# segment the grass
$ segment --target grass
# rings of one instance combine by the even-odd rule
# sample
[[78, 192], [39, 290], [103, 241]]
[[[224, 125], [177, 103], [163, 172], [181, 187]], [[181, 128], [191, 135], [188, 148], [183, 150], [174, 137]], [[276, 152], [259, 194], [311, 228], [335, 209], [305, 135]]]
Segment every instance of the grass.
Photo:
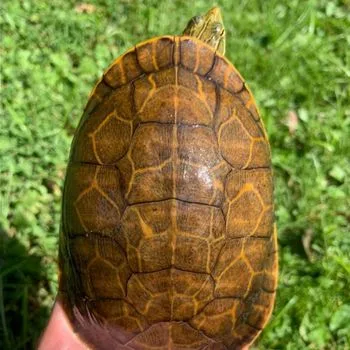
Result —
[[[280, 264], [281, 273], [276, 307], [271, 321], [256, 345], [256, 349], [350, 349], [350, 136], [350, 0], [303, 0], [237, 1], [223, 0], [217, 2], [223, 10], [227, 31], [227, 55], [244, 76], [254, 93], [268, 131], [272, 147], [276, 194], [276, 213], [279, 230]], [[81, 12], [76, 1], [3, 0], [1, 4], [1, 47], [0, 176], [0, 342], [4, 349], [29, 349], [33, 347], [47, 320], [57, 287], [57, 239], [59, 230], [61, 190], [72, 135], [94, 83], [111, 61], [135, 43], [156, 35], [180, 33], [189, 18], [208, 9], [207, 1], [133, 1], [97, 0], [89, 2], [94, 6], [91, 12]]]

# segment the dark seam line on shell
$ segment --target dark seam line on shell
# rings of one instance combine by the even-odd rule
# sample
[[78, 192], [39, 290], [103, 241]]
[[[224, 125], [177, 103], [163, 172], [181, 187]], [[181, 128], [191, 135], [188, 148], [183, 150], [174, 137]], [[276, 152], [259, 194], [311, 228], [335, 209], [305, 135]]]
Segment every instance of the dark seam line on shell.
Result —
[[271, 170], [271, 167], [269, 166], [255, 166], [251, 167], [244, 168], [238, 169], [234, 169], [237, 170], [245, 171], [262, 170]]
[[132, 270], [131, 270], [132, 272], [128, 277], [126, 281], [125, 280], [126, 289], [126, 293], [125, 297], [127, 300], [131, 300], [129, 299], [128, 290], [129, 282], [132, 277], [132, 276], [136, 274], [136, 272], [135, 272]]
[[263, 328], [258, 327], [249, 323], [250, 322], [245, 322], [245, 324], [254, 329], [258, 331], [261, 331]]
[[226, 233], [226, 216], [223, 209], [222, 204], [221, 202], [220, 208], [219, 206], [220, 211], [222, 214], [224, 221], [225, 231], [225, 235]]
[[[207, 73], [201, 76], [204, 77], [206, 79], [210, 78], [208, 77], [213, 70], [216, 64], [217, 60], [216, 50], [215, 49], [213, 61], [211, 65], [211, 66], [207, 72]], [[208, 80], [213, 80], [216, 84], [217, 82], [211, 78]], [[195, 74], [201, 75], [200, 74], [192, 72]]]
[[223, 160], [225, 160], [228, 165], [233, 169], [231, 170], [239, 171], [250, 170], [267, 169], [271, 170], [271, 167], [269, 166], [264, 166], [252, 167], [242, 168], [234, 167], [220, 151], [221, 157], [222, 155]]
[[101, 301], [123, 301], [134, 309], [136, 313], [147, 320], [145, 316], [139, 312], [131, 302], [124, 297], [120, 298], [105, 297], [97, 298], [91, 298], [87, 296], [83, 296], [85, 297], [79, 297], [81, 298], [83, 302], [88, 302], [86, 303]]
[[96, 163], [88, 161], [80, 161], [71, 159], [68, 164], [71, 165], [86, 165], [97, 166], [109, 168], [115, 168], [117, 167], [116, 163], [108, 164], [104, 164]]
[[244, 300], [244, 298], [242, 296], [232, 295], [221, 296], [215, 295], [215, 291], [214, 293], [214, 299], [211, 301], [218, 299], [229, 299]]
[[[85, 297], [85, 298], [88, 302], [105, 301], [125, 301], [125, 298], [121, 297], [97, 297], [93, 298], [89, 297]], [[129, 303], [128, 301], [127, 303]]]
[[266, 293], [271, 294], [275, 294], [277, 290], [278, 289], [271, 289], [273, 290], [268, 289], [263, 286], [262, 285], [261, 290], [264, 291]]
[[[103, 81], [112, 91], [108, 93], [110, 93], [117, 89], [121, 88], [144, 77], [154, 73], [161, 72], [166, 70], [170, 68], [175, 68], [175, 65], [168, 65], [166, 66], [161, 69], [148, 72], [146, 72], [132, 79], [131, 79], [127, 82], [122, 84], [115, 87], [111, 86], [104, 78], [105, 78], [105, 74], [103, 74]], [[181, 63], [181, 51], [180, 49], [179, 54], [180, 57], [178, 67], [182, 68], [187, 71], [193, 74], [195, 74], [205, 79], [208, 79], [207, 75], [211, 72], [214, 67], [214, 64], [218, 56], [214, 53], [214, 58], [212, 66], [206, 74], [201, 74], [192, 70], [185, 66]], [[239, 99], [250, 114], [252, 114], [245, 106], [244, 102], [243, 101], [239, 95], [243, 90], [241, 89], [237, 91], [233, 91], [227, 88], [226, 88], [221, 84], [212, 78], [209, 80], [213, 82], [213, 83], [229, 93], [234, 95]], [[258, 121], [257, 120], [252, 116], [254, 121]], [[244, 83], [244, 81], [242, 78], [242, 82]], [[108, 95], [107, 93], [104, 97]], [[251, 93], [248, 94], [251, 95]]]
[[[214, 270], [215, 272], [216, 266], [218, 263], [219, 258], [222, 252], [222, 251], [226, 245], [227, 243], [225, 235], [226, 237], [226, 230], [225, 228], [224, 237], [224, 241], [219, 250], [217, 254], [213, 265], [212, 266], [211, 272], [210, 273], [214, 279], [215, 282], [216, 280], [212, 274]], [[214, 292], [215, 294], [215, 289]], [[225, 226], [226, 228], [226, 225]]]
[[135, 85], [135, 81], [131, 82], [131, 87], [130, 92], [129, 99], [131, 103], [131, 109], [132, 117], [134, 118], [129, 119], [133, 122], [137, 113], [136, 105], [135, 100], [135, 93], [136, 89]]
[[140, 68], [140, 70], [144, 73], [142, 74], [146, 74], [146, 73], [142, 67], [139, 60], [138, 54], [138, 50], [136, 45], [134, 45], [134, 50], [136, 62], [137, 64]]
[[196, 124], [189, 124], [178, 122], [166, 122], [152, 121], [148, 121], [144, 122], [142, 121], [138, 123], [138, 125], [142, 125], [145, 124], [145, 125], [149, 124], [168, 125], [175, 125], [181, 127], [189, 127], [196, 128], [200, 127], [207, 128], [213, 131], [213, 129], [211, 126], [203, 124], [198, 123]]
[[243, 82], [242, 87], [242, 88], [236, 92], [234, 93], [236, 94], [240, 94], [245, 90], [247, 90], [246, 82], [242, 79], [242, 84]]
[[251, 238], [256, 239], [265, 240], [269, 241], [271, 237], [272, 236], [260, 236], [250, 235], [246, 238]]
[[240, 297], [230, 296], [226, 296], [222, 297], [218, 296], [216, 297], [214, 296], [211, 300], [207, 301], [202, 307], [198, 309], [197, 313], [195, 314], [187, 320], [190, 322], [205, 309], [208, 305], [214, 301], [218, 300], [227, 299], [235, 299], [242, 300], [242, 298]]
[[[123, 253], [125, 257], [127, 262], [128, 262], [127, 256], [127, 252], [125, 250], [121, 245], [115, 238], [110, 236], [110, 235], [100, 232], [92, 231], [94, 232], [81, 233], [77, 233], [73, 235], [67, 232], [69, 239], [71, 239], [73, 240], [77, 238], [92, 236], [95, 238], [99, 239], [103, 238], [107, 238], [114, 242], [120, 249]], [[119, 233], [120, 227], [120, 225], [118, 225], [118, 228], [117, 233]], [[129, 265], [130, 269], [132, 268]]]
[[214, 120], [216, 121], [218, 117], [218, 113], [221, 107], [221, 98], [220, 89], [218, 85], [216, 84], [214, 84], [215, 88], [215, 104], [214, 117], [212, 123], [213, 121], [213, 128], [216, 135], [215, 129], [215, 125]]
[[208, 277], [211, 279], [215, 287], [215, 280], [211, 274], [206, 272], [201, 272], [188, 270], [171, 265], [168, 267], [152, 271], [146, 272], [148, 271], [138, 272], [133, 272], [133, 275], [143, 275], [147, 274], [156, 273], [167, 271], [171, 272], [169, 273], [176, 272], [175, 270], [177, 270], [182, 272], [193, 273], [197, 275], [202, 275]]
[[[215, 80], [214, 79], [210, 79], [215, 85], [233, 95], [241, 102], [241, 104], [251, 117], [261, 132], [261, 136], [265, 136], [262, 128], [260, 124], [261, 120], [259, 113], [258, 115], [258, 119], [255, 119], [252, 113], [245, 105], [242, 99], [239, 95], [243, 90], [242, 89], [237, 92], [232, 91], [226, 88]], [[167, 69], [171, 68], [176, 66], [167, 66], [166, 68], [145, 73], [127, 82], [116, 87], [111, 86], [105, 79], [105, 73], [103, 76], [103, 81], [106, 85], [112, 89], [112, 91], [105, 95], [104, 98], [115, 90], [127, 85], [127, 84], [131, 84], [145, 76], [147, 76], [154, 73], [161, 72]], [[207, 75], [209, 74], [214, 67], [214, 64], [208, 72], [204, 75], [198, 73], [184, 66], [181, 62], [181, 50], [179, 50], [179, 57], [180, 57], [178, 66], [188, 71], [193, 74], [195, 74], [203, 78], [208, 79]], [[88, 115], [89, 115], [99, 106], [101, 102], [100, 101], [93, 109]], [[215, 62], [217, 57], [215, 54], [213, 62]], [[243, 84], [245, 82], [242, 80]]]
[[[226, 196], [226, 192], [228, 179], [230, 175], [234, 170], [228, 162], [223, 158], [226, 162], [230, 168], [225, 177], [223, 184], [223, 193], [225, 197], [227, 197], [229, 196]], [[220, 154], [222, 157], [221, 151]]]
[[144, 333], [153, 327], [157, 327], [157, 325], [161, 324], [165, 324], [166, 326], [174, 324], [184, 324], [186, 325], [200, 334], [204, 337], [211, 343], [206, 346], [212, 345], [215, 341], [211, 338], [206, 335], [203, 331], [195, 328], [186, 321], [179, 321], [171, 320], [163, 321], [161, 320], [156, 323], [150, 324], [146, 316], [142, 315], [146, 320], [148, 324], [148, 326], [139, 333], [134, 336], [128, 340], [122, 345], [127, 346], [134, 340], [134, 339], [140, 335], [140, 333]]
[[[107, 85], [110, 89], [111, 88], [112, 91], [110, 93], [118, 88], [123, 87], [121, 86], [125, 85], [129, 83], [126, 83], [116, 87], [114, 87], [108, 83], [106, 79], [105, 78], [105, 72], [102, 77], [102, 80], [106, 86]], [[97, 104], [94, 108], [95, 109], [101, 102]]]
[[[266, 240], [270, 241], [271, 240], [271, 236], [260, 236], [248, 235], [247, 238], [247, 240], [251, 241], [256, 240]], [[266, 256], [269, 256], [270, 252], [266, 254], [268, 255]]]
[[[228, 241], [242, 240], [244, 239], [248, 240], [250, 238], [259, 238], [268, 240], [271, 238], [269, 237], [257, 237], [246, 235], [244, 236], [229, 237], [225, 237], [225, 240]], [[226, 232], [226, 234], [229, 234], [229, 232]]]
[[166, 199], [157, 200], [143, 201], [134, 203], [130, 203], [126, 206], [129, 207], [136, 205], [141, 205], [145, 204], [158, 203], [167, 201], [174, 200], [185, 203], [192, 204], [202, 205], [204, 206], [213, 207], [221, 209], [221, 206], [217, 205], [210, 204], [193, 201], [185, 200], [178, 198], [174, 197], [164, 198]]
[[226, 158], [222, 153], [220, 150], [220, 152], [221, 156], [226, 163], [233, 169], [231, 170], [240, 170], [240, 168], [235, 168]]
[[207, 340], [211, 342], [212, 343], [208, 345], [208, 346], [213, 344], [215, 341], [216, 340], [212, 340], [214, 339], [207, 336], [207, 335], [202, 332], [202, 330], [198, 329], [193, 326], [187, 321], [173, 321], [173, 322], [182, 324], [181, 323], [185, 324], [190, 328], [199, 333], [204, 337], [208, 339]]

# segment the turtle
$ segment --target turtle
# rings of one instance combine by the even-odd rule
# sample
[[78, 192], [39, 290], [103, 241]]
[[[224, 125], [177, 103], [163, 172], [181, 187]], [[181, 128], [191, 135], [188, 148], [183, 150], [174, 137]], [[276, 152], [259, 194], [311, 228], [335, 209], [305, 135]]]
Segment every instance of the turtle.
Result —
[[270, 145], [253, 96], [239, 72], [224, 55], [226, 34], [219, 8], [215, 7], [204, 15], [191, 18], [182, 35], [164, 35], [139, 43], [115, 60], [105, 72], [92, 91], [73, 139], [64, 187], [59, 255], [60, 274], [59, 291], [64, 301], [64, 308], [75, 331], [88, 346], [95, 349], [242, 349], [252, 343], [262, 331], [272, 313], [277, 285], [278, 265]]

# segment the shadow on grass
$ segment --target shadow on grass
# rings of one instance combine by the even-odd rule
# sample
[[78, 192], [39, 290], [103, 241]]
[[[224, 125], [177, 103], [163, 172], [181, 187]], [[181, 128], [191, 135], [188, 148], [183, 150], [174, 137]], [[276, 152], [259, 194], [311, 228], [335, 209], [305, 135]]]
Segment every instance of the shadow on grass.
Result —
[[38, 338], [47, 320], [50, 311], [49, 307], [43, 306], [40, 301], [40, 292], [47, 282], [47, 279], [43, 272], [42, 264], [43, 264], [42, 258], [34, 254], [29, 254], [28, 249], [24, 246], [14, 237], [9, 237], [4, 229], [0, 226], [0, 339], [1, 349], [7, 350], [24, 349], [34, 349]]

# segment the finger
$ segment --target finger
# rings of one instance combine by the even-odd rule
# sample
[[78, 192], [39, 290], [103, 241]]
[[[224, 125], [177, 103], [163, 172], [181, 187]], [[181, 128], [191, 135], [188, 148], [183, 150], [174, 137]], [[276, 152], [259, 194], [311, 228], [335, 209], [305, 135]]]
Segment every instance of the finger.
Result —
[[56, 300], [55, 304], [53, 309], [47, 326], [43, 333], [39, 342], [38, 350], [61, 350], [65, 349], [84, 350], [88, 349], [77, 336], [74, 332], [70, 323], [65, 313], [60, 300]]

